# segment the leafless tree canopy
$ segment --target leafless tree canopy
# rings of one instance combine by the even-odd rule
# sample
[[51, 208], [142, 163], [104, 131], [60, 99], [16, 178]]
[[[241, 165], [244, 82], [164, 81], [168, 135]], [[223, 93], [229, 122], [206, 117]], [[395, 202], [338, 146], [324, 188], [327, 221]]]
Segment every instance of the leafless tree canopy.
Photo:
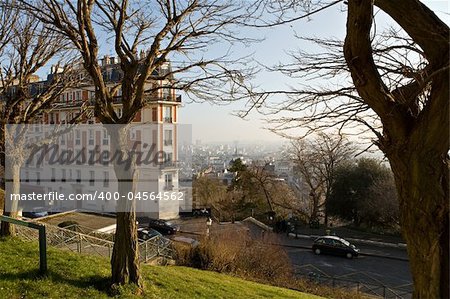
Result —
[[[225, 89], [230, 93], [242, 87], [244, 73], [231, 68], [232, 62], [225, 51], [221, 57], [210, 57], [208, 50], [217, 41], [233, 43], [239, 40], [230, 27], [244, 17], [239, 14], [242, 5], [234, 1], [208, 1], [204, 0], [184, 1], [171, 0], [123, 1], [104, 0], [100, 1], [60, 1], [42, 0], [40, 1], [19, 1], [31, 12], [54, 31], [67, 37], [80, 52], [83, 57], [84, 67], [92, 78], [97, 89], [96, 115], [103, 123], [128, 123], [133, 119], [137, 111], [145, 105], [149, 95], [162, 86], [147, 84], [153, 81], [170, 79], [170, 87], [187, 91], [199, 98], [219, 101]], [[107, 88], [102, 75], [99, 59], [99, 52], [110, 46], [119, 58], [123, 79], [112, 89]], [[111, 97], [118, 88], [122, 89], [123, 114], [120, 118], [113, 109]], [[171, 70], [166, 72], [158, 72], [169, 59], [173, 62]]]
[[[55, 101], [64, 90], [75, 83], [74, 78], [69, 75], [70, 70], [67, 47], [67, 42], [58, 34], [45, 28], [41, 22], [32, 16], [5, 4], [1, 9], [1, 22], [8, 25], [1, 28], [0, 55], [1, 62], [0, 81], [0, 94], [2, 101], [2, 123], [27, 123], [45, 111], [51, 110], [51, 103]], [[59, 69], [59, 74], [53, 74], [51, 79], [42, 81], [36, 76], [36, 72], [47, 66], [50, 61], [55, 63], [55, 69]]]
[[296, 166], [297, 174], [300, 178], [301, 185], [300, 188], [306, 188], [308, 196], [305, 199], [309, 202], [308, 209], [308, 215], [310, 219], [314, 219], [318, 218], [319, 214], [323, 214], [325, 219], [325, 223], [327, 223], [327, 213], [325, 208], [326, 202], [331, 192], [335, 171], [338, 166], [349, 159], [355, 151], [353, 147], [344, 135], [337, 135], [337, 137], [323, 133], [318, 133], [314, 139], [300, 139], [292, 141], [292, 153]]

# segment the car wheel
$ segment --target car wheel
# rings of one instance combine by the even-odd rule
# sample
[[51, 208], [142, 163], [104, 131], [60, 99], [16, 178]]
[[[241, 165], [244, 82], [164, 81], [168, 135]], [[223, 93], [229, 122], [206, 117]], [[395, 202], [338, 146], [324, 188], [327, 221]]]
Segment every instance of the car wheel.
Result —
[[348, 259], [352, 259], [353, 258], [353, 254], [349, 252], [349, 253], [346, 254], [346, 256]]
[[320, 255], [321, 254], [321, 250], [318, 248], [317, 247], [314, 251], [314, 252], [316, 255]]

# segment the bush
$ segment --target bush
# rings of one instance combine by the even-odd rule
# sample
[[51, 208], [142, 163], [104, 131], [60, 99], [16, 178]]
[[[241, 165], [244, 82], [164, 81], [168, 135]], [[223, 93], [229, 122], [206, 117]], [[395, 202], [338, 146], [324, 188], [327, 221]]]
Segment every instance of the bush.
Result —
[[283, 249], [279, 246], [270, 244], [270, 240], [252, 239], [245, 234], [227, 233], [209, 237], [202, 240], [198, 246], [194, 248], [178, 245], [176, 247], [176, 263], [179, 265], [188, 266], [206, 270], [235, 274], [242, 277], [251, 277], [255, 279], [272, 282], [279, 281], [292, 277], [293, 273], [289, 258]]

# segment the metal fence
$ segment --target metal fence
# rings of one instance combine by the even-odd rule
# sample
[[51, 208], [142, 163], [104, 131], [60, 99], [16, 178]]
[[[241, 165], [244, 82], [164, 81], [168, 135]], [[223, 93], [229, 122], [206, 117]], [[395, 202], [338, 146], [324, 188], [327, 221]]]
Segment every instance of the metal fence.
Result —
[[[48, 245], [54, 247], [68, 250], [79, 253], [92, 254], [110, 258], [112, 254], [114, 243], [110, 234], [96, 234], [92, 235], [86, 234], [87, 230], [83, 230], [72, 227], [61, 228], [56, 226], [46, 224], [46, 237]], [[156, 236], [148, 240], [139, 243], [139, 253], [141, 262], [147, 262], [158, 257], [170, 259], [173, 257], [172, 241], [161, 236]], [[31, 241], [38, 241], [38, 232], [28, 227], [16, 226], [17, 234], [20, 238]]]
[[326, 285], [335, 288], [340, 288], [349, 290], [354, 291], [358, 293], [363, 293], [374, 296], [389, 299], [393, 298], [398, 299], [407, 299], [412, 298], [412, 284], [408, 284], [403, 286], [397, 287], [390, 287], [380, 284], [376, 284], [365, 282], [332, 277], [325, 276], [318, 274], [314, 272], [310, 272], [309, 274], [297, 274], [310, 282], [322, 285]]

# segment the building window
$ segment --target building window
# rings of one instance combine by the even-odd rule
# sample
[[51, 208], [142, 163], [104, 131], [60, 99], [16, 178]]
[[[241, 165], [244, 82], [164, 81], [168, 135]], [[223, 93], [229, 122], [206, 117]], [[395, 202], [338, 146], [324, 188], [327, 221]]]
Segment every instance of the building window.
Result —
[[89, 129], [89, 145], [94, 145], [94, 133], [93, 129]]
[[95, 182], [95, 173], [94, 171], [90, 171], [90, 177], [89, 184], [90, 186], [94, 186]]
[[164, 110], [164, 122], [170, 122], [168, 123], [172, 122], [172, 107], [168, 106], [170, 107], [165, 107]]
[[103, 130], [103, 140], [102, 144], [105, 145], [109, 145], [109, 141], [108, 136], [109, 138], [107, 131], [108, 130]]
[[100, 156], [100, 160], [102, 165], [107, 166], [109, 165], [109, 151], [105, 151], [101, 152]]
[[165, 163], [167, 164], [171, 164], [173, 161], [173, 153], [166, 153], [165, 159]]
[[81, 183], [81, 170], [77, 170], [76, 173], [77, 171], [77, 177], [76, 181], [77, 183]]
[[164, 189], [168, 191], [172, 190], [173, 188], [173, 183], [172, 185], [173, 181], [172, 174], [165, 174], [165, 185]]
[[77, 165], [81, 165], [81, 164], [85, 163], [84, 151], [83, 151], [79, 149], [77, 149], [75, 153], [76, 153], [75, 155], [76, 159], [76, 163]]
[[168, 146], [172, 145], [173, 141], [172, 136], [172, 130], [165, 130], [164, 133], [164, 145]]
[[80, 145], [81, 143], [81, 135], [80, 130], [76, 130], [76, 134], [75, 143], [76, 145]]
[[153, 130], [152, 133], [152, 142], [155, 146], [157, 143], [157, 130]]
[[106, 171], [105, 170], [104, 175], [103, 187], [109, 187], [109, 172]]
[[166, 87], [164, 88], [163, 88], [162, 92], [163, 100], [167, 101], [171, 101], [171, 89]]
[[157, 112], [157, 108], [155, 107], [156, 108], [152, 108], [152, 120], [153, 122], [157, 122], [158, 120]]

